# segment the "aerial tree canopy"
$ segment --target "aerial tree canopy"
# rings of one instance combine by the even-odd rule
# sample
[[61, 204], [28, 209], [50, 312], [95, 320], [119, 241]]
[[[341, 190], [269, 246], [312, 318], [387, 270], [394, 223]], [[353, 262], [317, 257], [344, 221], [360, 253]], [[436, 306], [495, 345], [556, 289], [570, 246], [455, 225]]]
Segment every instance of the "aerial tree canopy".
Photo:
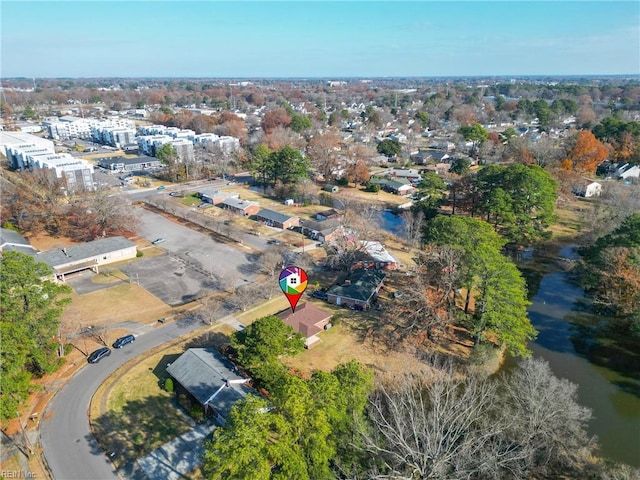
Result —
[[486, 220], [494, 225], [497, 231], [514, 247], [526, 246], [549, 236], [547, 229], [554, 221], [554, 208], [557, 195], [557, 183], [545, 170], [536, 165], [513, 164], [508, 166], [491, 165], [480, 170], [475, 177], [474, 184], [477, 199], [472, 212], [484, 215]]
[[0, 260], [0, 315], [0, 331], [2, 340], [0, 354], [0, 416], [4, 420], [14, 417], [17, 413], [18, 406], [27, 396], [32, 387], [30, 381], [33, 375], [38, 376], [54, 371], [59, 365], [56, 337], [63, 308], [71, 300], [60, 296], [71, 291], [69, 287], [58, 284], [46, 278], [52, 275], [51, 267], [41, 262], [37, 262], [32, 256], [13, 251], [5, 251]]
[[377, 146], [377, 151], [382, 154], [388, 157], [393, 157], [398, 155], [401, 153], [402, 149], [400, 142], [398, 140], [390, 139], [383, 139]]
[[607, 148], [589, 131], [580, 131], [577, 135], [575, 145], [569, 153], [566, 159], [561, 162], [561, 168], [565, 170], [574, 172], [585, 175], [594, 175], [598, 166], [608, 157], [609, 153]]

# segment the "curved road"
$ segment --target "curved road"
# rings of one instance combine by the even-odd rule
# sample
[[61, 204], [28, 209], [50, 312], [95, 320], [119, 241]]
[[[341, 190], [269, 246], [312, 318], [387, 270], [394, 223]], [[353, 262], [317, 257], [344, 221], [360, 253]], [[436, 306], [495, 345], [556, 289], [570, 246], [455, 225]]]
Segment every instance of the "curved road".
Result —
[[120, 349], [114, 349], [109, 357], [105, 357], [97, 364], [88, 364], [83, 368], [60, 390], [56, 394], [46, 410], [40, 425], [40, 435], [45, 457], [55, 480], [115, 480], [119, 478], [107, 456], [98, 445], [90, 430], [88, 412], [91, 399], [97, 388], [119, 367], [127, 361], [154, 347], [170, 341], [203, 326], [200, 322], [189, 319], [183, 319], [176, 322], [155, 327], [147, 333], [137, 337], [135, 342]]

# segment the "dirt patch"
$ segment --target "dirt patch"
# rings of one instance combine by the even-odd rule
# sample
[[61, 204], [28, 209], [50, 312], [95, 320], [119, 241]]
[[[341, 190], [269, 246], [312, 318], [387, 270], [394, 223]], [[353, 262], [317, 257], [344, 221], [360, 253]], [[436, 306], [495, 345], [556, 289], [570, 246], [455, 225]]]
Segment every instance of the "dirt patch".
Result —
[[43, 232], [42, 232], [35, 235], [28, 237], [28, 240], [33, 247], [41, 251], [49, 251], [57, 248], [61, 248], [73, 245], [78, 245], [80, 242], [75, 241], [68, 237], [61, 236], [59, 237], [53, 237]]

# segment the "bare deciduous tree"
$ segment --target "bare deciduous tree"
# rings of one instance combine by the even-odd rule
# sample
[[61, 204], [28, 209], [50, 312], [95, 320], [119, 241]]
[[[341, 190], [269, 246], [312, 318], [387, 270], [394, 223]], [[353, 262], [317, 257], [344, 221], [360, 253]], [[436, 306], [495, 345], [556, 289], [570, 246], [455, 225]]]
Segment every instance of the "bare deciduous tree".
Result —
[[431, 362], [432, 369], [420, 374], [406, 375], [383, 382], [370, 400], [369, 415], [373, 429], [360, 428], [365, 450], [372, 455], [369, 478], [453, 479], [465, 478], [514, 479], [584, 475], [591, 467], [589, 460], [595, 445], [585, 431], [590, 412], [576, 403], [576, 386], [553, 375], [547, 363], [540, 360], [527, 360], [509, 375], [488, 379], [469, 374], [464, 378], [449, 365], [439, 369]]

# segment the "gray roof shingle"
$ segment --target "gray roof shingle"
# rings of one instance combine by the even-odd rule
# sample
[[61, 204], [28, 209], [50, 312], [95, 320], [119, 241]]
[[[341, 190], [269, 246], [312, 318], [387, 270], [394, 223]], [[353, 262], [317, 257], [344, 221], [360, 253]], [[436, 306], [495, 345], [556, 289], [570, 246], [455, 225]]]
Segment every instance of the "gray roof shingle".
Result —
[[219, 390], [221, 391], [208, 404], [226, 418], [234, 403], [255, 391], [245, 385], [232, 383], [227, 386], [227, 380], [242, 379], [233, 364], [213, 348], [191, 348], [184, 353], [167, 368], [167, 372], [203, 405]]
[[66, 247], [66, 256], [62, 249], [57, 249], [39, 254], [35, 257], [38, 261], [46, 263], [54, 268], [73, 262], [79, 262], [85, 259], [127, 248], [137, 245], [121, 236], [116, 236], [97, 240], [77, 245]]
[[31, 247], [30, 243], [21, 235], [17, 232], [13, 230], [5, 228], [0, 228], [0, 247], [4, 247], [6, 245], [20, 246]]
[[368, 301], [372, 296], [375, 290], [386, 277], [385, 273], [377, 270], [372, 270], [358, 269], [349, 276], [350, 285], [334, 286], [327, 291], [327, 295], [333, 295], [361, 301]]
[[279, 223], [283, 223], [293, 218], [297, 218], [272, 210], [263, 208], [258, 212], [257, 217], [259, 218], [263, 218], [267, 220]]

